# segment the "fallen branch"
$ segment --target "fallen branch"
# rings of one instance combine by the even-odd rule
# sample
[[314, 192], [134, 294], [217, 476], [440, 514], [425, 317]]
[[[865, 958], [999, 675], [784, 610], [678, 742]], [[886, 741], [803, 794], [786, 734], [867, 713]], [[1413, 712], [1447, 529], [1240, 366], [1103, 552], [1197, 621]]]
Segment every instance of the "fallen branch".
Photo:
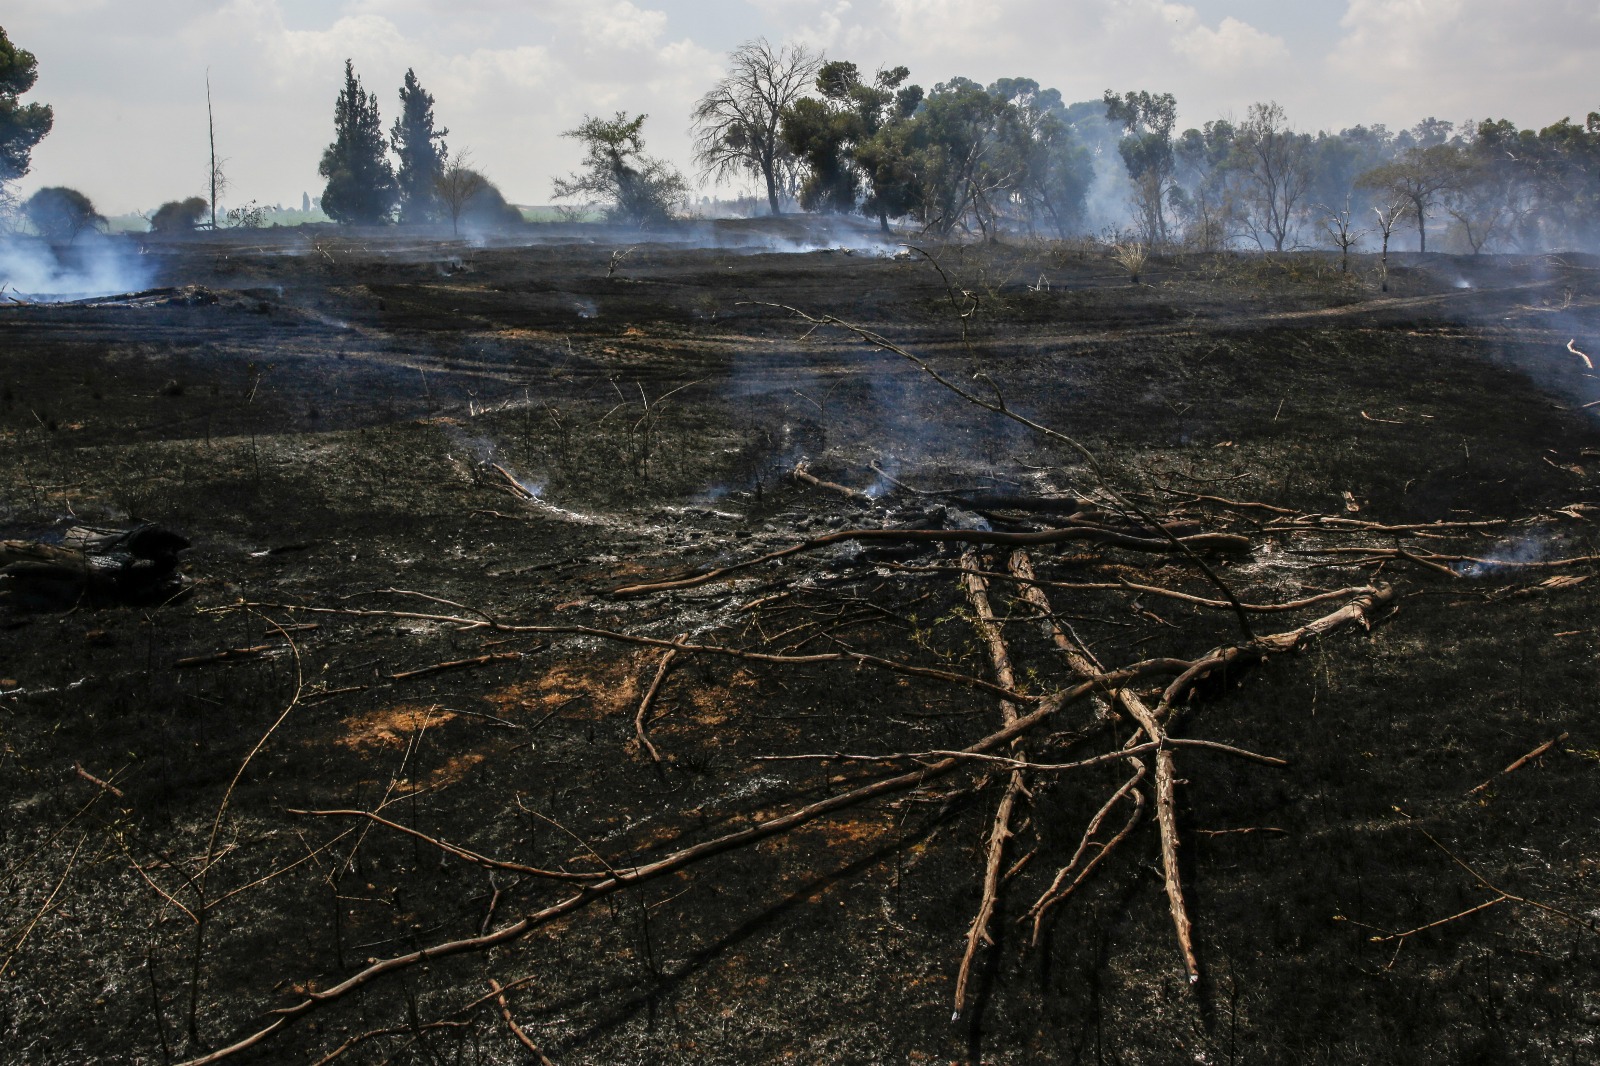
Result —
[[[992, 822], [979, 908], [969, 927], [966, 945], [957, 973], [952, 1021], [958, 1020], [965, 1006], [972, 965], [980, 943], [994, 946], [988, 930], [997, 902], [1006, 842], [1013, 836], [1009, 822], [1018, 797], [1026, 793], [1026, 783], [1022, 768], [1023, 760], [1012, 758], [1012, 769]], [[976, 552], [970, 548], [962, 557], [961, 565], [969, 570], [962, 580], [975, 616], [975, 624], [986, 645], [997, 682], [1007, 688], [1014, 688], [1014, 676], [1008, 649], [990, 604], [984, 579], [971, 572], [979, 568]], [[1017, 706], [1009, 701], [1000, 701], [1002, 722], [1009, 727], [1017, 721]], [[1019, 745], [1015, 741], [1010, 747], [1014, 755], [1021, 755]]]
[[1172, 542], [1150, 537], [1139, 537], [1094, 525], [1080, 525], [1036, 532], [1014, 533], [959, 529], [951, 530], [865, 529], [840, 530], [799, 544], [690, 577], [618, 587], [609, 592], [612, 597], [625, 597], [698, 587], [723, 579], [729, 575], [805, 552], [847, 541], [889, 541], [921, 543], [959, 543], [996, 546], [1036, 546], [1087, 540], [1140, 551], [1161, 553], [1173, 551], [1173, 541], [1190, 551], [1206, 550], [1235, 553], [1248, 552], [1252, 546], [1249, 538], [1240, 535], [1214, 533], [1172, 538]]
[[1515, 760], [1494, 776], [1470, 790], [1467, 794], [1474, 795], [1488, 789], [1500, 777], [1513, 773], [1528, 763], [1544, 755], [1556, 745], [1565, 741], [1570, 733], [1564, 732], [1557, 737], [1547, 741]]
[[[646, 728], [647, 720], [651, 705], [658, 693], [677, 653], [677, 648], [671, 648], [665, 653], [660, 662], [651, 684], [641, 700], [635, 718], [635, 727], [636, 735], [642, 749], [647, 752], [658, 767], [662, 764], [662, 759], [657, 749], [649, 739]], [[681, 641], [687, 634], [681, 634], [675, 639]]]
[[282, 645], [264, 644], [255, 646], [228, 649], [205, 655], [183, 658], [174, 662], [173, 668], [180, 669], [219, 663], [227, 663], [256, 658], [276, 649], [281, 649]]
[[[389, 675], [390, 679], [397, 681], [410, 679], [440, 672], [484, 665], [497, 662], [519, 661], [532, 652], [514, 652], [494, 653], [466, 659], [443, 662], [420, 668]], [[531, 649], [535, 651], [542, 649]]]
[[874, 498], [867, 492], [822, 479], [810, 473], [807, 462], [803, 459], [795, 464], [790, 476], [803, 483], [842, 495], [847, 498], [861, 503], [870, 504], [874, 502]]
[[512, 1015], [502, 987], [497, 980], [490, 978], [489, 985], [495, 995], [495, 999], [502, 1016], [511, 1032], [522, 1045], [539, 1060], [542, 1066], [554, 1066], [551, 1062], [517, 1022]]

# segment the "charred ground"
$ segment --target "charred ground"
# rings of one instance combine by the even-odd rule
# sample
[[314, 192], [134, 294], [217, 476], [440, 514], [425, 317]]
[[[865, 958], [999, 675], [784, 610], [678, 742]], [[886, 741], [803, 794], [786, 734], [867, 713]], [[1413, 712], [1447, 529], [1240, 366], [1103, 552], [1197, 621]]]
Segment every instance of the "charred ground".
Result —
[[[1568, 348], [1600, 349], [1595, 263], [1577, 258], [1407, 260], [1378, 293], [1368, 261], [1347, 277], [1327, 257], [1184, 257], [1152, 262], [1138, 287], [1092, 246], [929, 247], [930, 254], [759, 250], [804, 234], [740, 230], [738, 250], [595, 230], [533, 248], [301, 234], [149, 245], [167, 289], [129, 302], [0, 308], [0, 538], [46, 539], [70, 525], [155, 521], [190, 538], [188, 595], [168, 603], [44, 602], [15, 582], [0, 585], [0, 799], [4, 799], [0, 1034], [16, 1062], [180, 1061], [226, 1045], [376, 960], [491, 930], [571, 891], [467, 861], [377, 822], [289, 811], [364, 810], [497, 860], [578, 871], [627, 867], [886, 775], [883, 764], [762, 761], [758, 756], [958, 749], [1000, 728], [995, 697], [969, 687], [843, 663], [779, 664], [680, 653], [651, 713], [660, 770], [636, 740], [635, 718], [662, 649], [515, 625], [577, 626], [791, 655], [848, 648], [987, 680], [992, 670], [957, 577], [960, 546], [839, 545], [684, 591], [617, 599], [615, 587], [732, 563], [842, 527], [1027, 528], [1043, 519], [973, 494], [1039, 501], [1102, 492], [1081, 455], [956, 398], [911, 364], [838, 328], [814, 329], [784, 307], [866, 326], [938, 368], [1085, 443], [1120, 490], [1163, 516], [1251, 537], [1252, 553], [1214, 562], [1241, 598], [1260, 603], [1386, 580], [1397, 608], [1201, 690], [1173, 735], [1211, 738], [1289, 759], [1287, 769], [1185, 753], [1177, 811], [1201, 983], [1190, 988], [1173, 937], [1153, 821], [1147, 817], [1048, 923], [1038, 947], [1020, 918], [1069, 855], [1122, 768], [1035, 778], [994, 922], [963, 1017], [951, 1023], [953, 987], [1004, 775], [964, 771], [610, 895], [519, 940], [406, 968], [313, 1011], [246, 1053], [249, 1061], [505, 1062], [524, 1056], [488, 989], [498, 979], [513, 1017], [554, 1062], [1586, 1062], [1596, 1035], [1596, 868], [1595, 591], [1590, 565], [1520, 568], [1414, 562], [1430, 552], [1540, 564], [1596, 554], [1599, 383]], [[1117, 589], [1050, 590], [1056, 613], [1105, 665], [1197, 654], [1240, 639], [1228, 612]], [[1040, 577], [1079, 584], [1135, 582], [1215, 596], [1187, 560], [1075, 543], [1034, 550]], [[1024, 690], [1043, 694], [1068, 681], [1039, 622], [999, 578], [991, 590]], [[1110, 750], [1124, 737], [1063, 715], [1030, 739], [1030, 758], [1064, 761]], [[1337, 529], [1196, 494], [1375, 524], [1507, 521], [1448, 534]], [[1304, 624], [1334, 604], [1254, 620], [1263, 634]], [[869, 502], [795, 479], [799, 462], [821, 479], [882, 494]], [[1375, 941], [1462, 913], [1499, 895], [1520, 896], [1399, 940]], [[1564, 734], [1539, 760], [1497, 777], [1514, 758]], [[1370, 554], [1295, 554], [1361, 544]], [[178, 663], [247, 648], [237, 661]]]

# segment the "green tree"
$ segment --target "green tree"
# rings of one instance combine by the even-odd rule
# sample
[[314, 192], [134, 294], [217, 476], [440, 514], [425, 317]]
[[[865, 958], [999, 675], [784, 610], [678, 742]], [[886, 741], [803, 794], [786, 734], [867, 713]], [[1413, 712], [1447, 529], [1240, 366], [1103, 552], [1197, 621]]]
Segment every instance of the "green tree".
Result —
[[959, 227], [980, 232], [986, 240], [996, 239], [999, 214], [1017, 179], [1017, 163], [1009, 150], [1007, 131], [1008, 105], [973, 81], [959, 77], [935, 86], [909, 126], [908, 153], [921, 195], [918, 217], [938, 232], [949, 233]]
[[1454, 187], [1461, 177], [1462, 161], [1459, 148], [1447, 143], [1437, 143], [1427, 147], [1412, 147], [1405, 150], [1396, 161], [1375, 168], [1359, 177], [1358, 187], [1378, 193], [1383, 199], [1400, 199], [1408, 203], [1416, 217], [1420, 252], [1427, 252], [1427, 231], [1426, 224], [1430, 209], [1438, 205], [1442, 194]]
[[344, 86], [337, 99], [335, 114], [335, 141], [325, 150], [318, 172], [328, 180], [322, 198], [322, 208], [335, 221], [346, 224], [375, 224], [389, 221], [398, 196], [395, 177], [387, 156], [387, 145], [375, 97], [365, 91], [353, 71], [353, 63], [347, 59]]
[[83, 230], [103, 225], [106, 221], [95, 209], [88, 197], [76, 190], [64, 187], [46, 187], [38, 190], [23, 204], [23, 213], [40, 235], [51, 241], [72, 243]]
[[1025, 220], [1030, 232], [1035, 232], [1040, 218], [1048, 219], [1058, 237], [1064, 238], [1081, 224], [1088, 189], [1093, 179], [1092, 156], [1072, 131], [1060, 93], [1054, 89], [1044, 89], [1033, 79], [1005, 78], [992, 83], [987, 92], [1007, 105], [1003, 130], [1006, 151], [1010, 153], [1015, 179], [1009, 197], [1013, 209]]
[[819, 69], [821, 58], [802, 46], [785, 45], [775, 52], [764, 38], [743, 44], [729, 55], [729, 72], [698, 102], [693, 115], [696, 159], [705, 176], [720, 179], [745, 171], [764, 183], [772, 215], [780, 215], [782, 199], [793, 194], [798, 159], [782, 135], [783, 114], [800, 98]]
[[1172, 140], [1176, 119], [1176, 99], [1171, 93], [1153, 94], [1147, 91], [1127, 92], [1120, 96], [1108, 89], [1103, 96], [1107, 118], [1123, 125], [1125, 134], [1118, 144], [1118, 150], [1134, 186], [1134, 202], [1146, 239], [1153, 243], [1167, 243], [1169, 235], [1164, 205], [1174, 184], [1175, 157]]
[[35, 55], [13, 45], [0, 27], [0, 204], [7, 201], [7, 185], [29, 173], [32, 149], [52, 130], [53, 112], [49, 105], [35, 103], [23, 105], [18, 98], [33, 88], [37, 78], [37, 65]]
[[586, 151], [581, 169], [564, 178], [554, 178], [554, 196], [558, 199], [578, 199], [605, 205], [609, 219], [642, 226], [663, 222], [676, 214], [689, 189], [681, 173], [667, 162], [645, 154], [641, 133], [647, 114], [631, 118], [621, 110], [611, 120], [586, 115], [583, 123], [562, 135], [579, 141]]
[[800, 188], [800, 204], [807, 210], [846, 213], [859, 207], [863, 213], [877, 218], [886, 230], [888, 218], [907, 214], [914, 201], [912, 177], [898, 143], [898, 128], [907, 124], [924, 96], [921, 87], [905, 84], [910, 72], [905, 66], [878, 71], [870, 82], [863, 79], [855, 63], [837, 60], [820, 66], [815, 85], [820, 98], [801, 98], [785, 112], [783, 123], [783, 138], [806, 164], [806, 176]]
[[1184, 243], [1197, 250], [1211, 252], [1220, 250], [1234, 237], [1239, 227], [1240, 200], [1239, 175], [1235, 167], [1237, 128], [1226, 120], [1207, 121], [1200, 129], [1187, 129], [1173, 141], [1174, 178], [1165, 200], [1175, 219], [1184, 223]]
[[421, 87], [413, 71], [408, 68], [400, 91], [401, 112], [390, 132], [390, 142], [400, 162], [396, 178], [399, 197], [399, 220], [403, 223], [419, 223], [436, 221], [441, 213], [436, 193], [436, 185], [448, 154], [445, 138], [449, 130], [434, 128], [434, 98]]

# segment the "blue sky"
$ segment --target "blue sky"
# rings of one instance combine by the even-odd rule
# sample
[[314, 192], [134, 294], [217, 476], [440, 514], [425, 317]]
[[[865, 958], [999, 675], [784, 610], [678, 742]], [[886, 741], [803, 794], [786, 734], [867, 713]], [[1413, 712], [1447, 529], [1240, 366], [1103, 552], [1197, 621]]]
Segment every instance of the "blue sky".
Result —
[[1305, 130], [1380, 121], [1401, 128], [1431, 114], [1458, 121], [1492, 115], [1535, 126], [1600, 108], [1600, 5], [1591, 0], [987, 0], [143, 0], [7, 0], [0, 26], [39, 57], [41, 78], [33, 97], [56, 106], [56, 131], [39, 147], [25, 190], [43, 183], [81, 187], [107, 212], [138, 209], [199, 192], [205, 175], [204, 77], [211, 70], [222, 154], [228, 159], [229, 201], [298, 202], [301, 192], [318, 193], [317, 161], [331, 134], [331, 109], [348, 55], [390, 118], [401, 76], [409, 65], [438, 99], [438, 118], [487, 174], [518, 203], [548, 202], [551, 177], [574, 166], [578, 150], [559, 135], [589, 112], [648, 111], [651, 149], [689, 166], [687, 118], [696, 98], [717, 78], [725, 51], [754, 36], [800, 41], [866, 68], [905, 63], [924, 86], [961, 74], [985, 82], [1001, 76], [1028, 76], [1060, 89], [1069, 100], [1096, 98], [1105, 88], [1174, 91], [1183, 124], [1243, 113], [1252, 102], [1276, 99]]

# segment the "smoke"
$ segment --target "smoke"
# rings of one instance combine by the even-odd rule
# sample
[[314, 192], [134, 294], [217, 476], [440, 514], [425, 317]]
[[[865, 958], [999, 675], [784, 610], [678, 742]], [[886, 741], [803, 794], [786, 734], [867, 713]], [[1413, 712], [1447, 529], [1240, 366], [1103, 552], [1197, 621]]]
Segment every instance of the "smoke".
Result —
[[1093, 176], [1085, 197], [1084, 228], [1090, 234], [1124, 231], [1133, 227], [1134, 219], [1131, 204], [1132, 188], [1126, 166], [1116, 152], [1098, 148], [1093, 153]]
[[54, 302], [127, 293], [149, 288], [155, 273], [153, 266], [140, 255], [136, 245], [126, 239], [87, 231], [67, 246], [55, 246], [42, 239], [17, 235], [0, 235], [0, 287], [8, 299], [30, 302]]

